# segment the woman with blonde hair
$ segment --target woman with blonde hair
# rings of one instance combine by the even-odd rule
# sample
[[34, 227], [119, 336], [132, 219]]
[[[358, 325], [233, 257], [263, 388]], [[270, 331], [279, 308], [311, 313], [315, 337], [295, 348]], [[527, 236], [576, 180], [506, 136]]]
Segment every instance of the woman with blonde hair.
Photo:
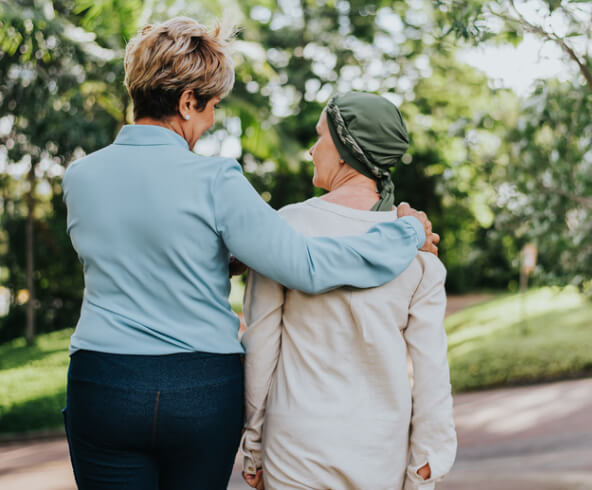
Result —
[[[383, 286], [369, 289], [340, 288], [315, 297], [289, 289], [257, 272], [250, 272], [245, 293], [244, 312], [247, 329], [241, 340], [246, 350], [245, 371], [246, 426], [241, 445], [245, 480], [257, 489], [374, 490], [429, 489], [448, 472], [455, 458], [456, 442], [443, 322], [446, 300], [444, 288], [446, 270], [435, 255], [421, 252], [401, 275]], [[314, 165], [313, 185], [330, 191], [323, 196], [283, 208], [279, 213], [298, 230], [308, 236], [327, 235], [336, 237], [365, 232], [373, 225], [396, 219], [390, 168], [398, 163], [408, 147], [408, 133], [399, 110], [384, 97], [367, 93], [352, 92], [331, 99], [317, 124], [317, 140], [310, 151]], [[409, 384], [406, 350], [413, 363], [414, 385]]]
[[365, 236], [342, 238], [307, 238], [293, 230], [251, 187], [234, 159], [200, 156], [191, 151], [199, 137], [213, 125], [215, 105], [232, 89], [234, 75], [228, 39], [219, 28], [209, 30], [192, 19], [180, 17], [144, 29], [128, 43], [125, 55], [125, 82], [134, 105], [135, 124], [123, 127], [112, 144], [69, 165], [62, 182], [68, 214], [66, 228], [84, 269], [85, 289], [80, 318], [71, 339], [65, 423], [74, 473], [79, 489], [226, 489], [240, 437], [243, 415], [243, 377], [240, 356], [244, 352], [237, 338], [239, 323], [228, 302], [230, 253], [249, 266], [289, 287], [315, 294], [341, 285], [368, 287], [384, 283], [405, 269], [422, 245], [435, 249], [428, 219], [418, 213], [374, 227]]

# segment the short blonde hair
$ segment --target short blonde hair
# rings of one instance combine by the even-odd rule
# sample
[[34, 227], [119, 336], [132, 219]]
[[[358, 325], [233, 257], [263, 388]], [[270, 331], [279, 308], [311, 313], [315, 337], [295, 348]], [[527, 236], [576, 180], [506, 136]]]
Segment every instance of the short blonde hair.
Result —
[[197, 111], [203, 110], [211, 98], [225, 96], [231, 89], [234, 83], [234, 69], [229, 47], [234, 35], [234, 31], [222, 28], [220, 24], [211, 30], [192, 19], [185, 17], [175, 17], [161, 24], [145, 26], [127, 45], [124, 58], [125, 84], [134, 104], [134, 118], [149, 117], [158, 119], [178, 113], [178, 104], [181, 94], [186, 90], [192, 90], [197, 101]]

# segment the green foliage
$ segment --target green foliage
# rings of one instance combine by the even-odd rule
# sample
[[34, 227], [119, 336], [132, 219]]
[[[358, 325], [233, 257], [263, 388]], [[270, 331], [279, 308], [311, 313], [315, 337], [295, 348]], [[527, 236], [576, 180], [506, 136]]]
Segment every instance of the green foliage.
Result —
[[592, 92], [583, 87], [576, 89], [570, 84], [554, 82], [540, 85], [532, 96], [524, 102], [517, 124], [508, 131], [506, 138], [508, 158], [498, 162], [492, 172], [492, 179], [498, 186], [497, 229], [514, 234], [521, 243], [532, 242], [539, 245], [540, 265], [533, 279], [546, 284], [569, 282], [583, 289], [592, 276], [592, 248], [588, 245], [592, 239], [592, 145]]
[[[585, 9], [581, 4], [589, 3], [589, 0], [537, 0], [529, 2], [510, 0], [436, 0], [434, 4], [437, 13], [436, 17], [441, 37], [445, 37], [451, 34], [458, 38], [475, 43], [491, 40], [498, 42], [509, 42], [516, 44], [522, 40], [525, 32], [532, 32], [544, 39], [555, 41], [575, 35], [590, 38], [589, 21], [590, 9]], [[555, 32], [545, 30], [554, 23], [566, 28], [566, 36], [558, 36]]]
[[21, 1], [0, 4], [0, 77], [0, 111], [4, 128], [0, 138], [0, 150], [9, 172], [2, 174], [2, 197], [0, 251], [3, 266], [0, 270], [1, 284], [12, 293], [12, 303], [9, 315], [0, 320], [0, 341], [22, 334], [26, 306], [16, 304], [16, 291], [26, 288], [26, 260], [25, 223], [28, 211], [27, 201], [31, 198], [34, 202], [33, 216], [35, 237], [33, 252], [37, 268], [33, 278], [37, 295], [34, 301], [40, 332], [74, 324], [78, 313], [83, 286], [77, 262], [65, 233], [65, 210], [61, 200], [60, 176], [66, 164], [76, 157], [110, 143], [122, 116], [122, 106], [108, 94], [105, 80], [114, 79], [121, 68], [111, 64], [114, 58], [111, 52], [98, 46], [93, 40], [48, 3]]
[[[54, 188], [50, 204], [51, 212], [45, 215], [44, 219], [35, 221], [36, 241], [34, 251], [37, 272], [34, 278], [37, 305], [36, 318], [39, 332], [62, 329], [67, 325], [75, 324], [80, 311], [81, 294], [84, 287], [81, 265], [72, 250], [69, 238], [64, 231], [66, 210], [62, 200], [61, 188], [58, 182], [53, 182]], [[8, 240], [8, 252], [5, 256], [8, 272], [4, 286], [14, 291], [21, 289], [25, 283], [24, 273], [25, 269], [25, 218], [7, 215], [3, 221]], [[17, 337], [21, 335], [25, 319], [25, 305], [14, 304], [11, 309], [9, 315], [2, 319], [0, 331], [0, 342]]]
[[[319, 194], [311, 185], [312, 166], [303, 160], [303, 151], [315, 141], [314, 125], [329, 95], [337, 91], [356, 89], [390, 94], [400, 105], [411, 134], [409, 153], [412, 165], [401, 164], [394, 172], [397, 201], [405, 200], [427, 211], [436, 229], [442, 234], [441, 256], [449, 269], [448, 289], [459, 292], [482, 287], [505, 287], [515, 273], [499, 244], [499, 235], [484, 233], [492, 226], [493, 216], [489, 208], [494, 192], [480, 168], [493, 150], [470, 144], [473, 132], [494, 133], [502, 130], [516, 113], [517, 100], [506, 91], [497, 93], [488, 87], [486, 78], [476, 71], [455, 61], [453, 50], [433, 37], [434, 22], [429, 2], [415, 8], [403, 2], [388, 4], [350, 2], [349, 7], [316, 6], [311, 2], [306, 4], [301, 18], [279, 29], [271, 29], [270, 25], [284, 14], [279, 6], [269, 5], [269, 19], [258, 27], [256, 40], [267, 50], [269, 66], [279, 79], [271, 77], [264, 87], [257, 78], [261, 90], [252, 94], [248, 91], [251, 74], [242, 75], [240, 64], [237, 70], [237, 82], [227, 114], [239, 115], [243, 129], [241, 139], [243, 153], [240, 158], [252, 183], [275, 208]], [[274, 114], [275, 97], [266, 95], [271, 90], [285, 92], [285, 98], [295, 101], [284, 118]], [[256, 106], [249, 110], [243, 101], [237, 113], [235, 100], [241, 98], [257, 100]], [[373, 65], [382, 67], [372, 76]], [[253, 110], [264, 103], [265, 110]]]
[[26, 347], [24, 339], [19, 339], [0, 345], [0, 433], [15, 433], [59, 427], [63, 424], [61, 410], [65, 405], [66, 376], [69, 359], [67, 349], [72, 329], [66, 329], [38, 336], [34, 347]]
[[[539, 248], [539, 266], [535, 271], [533, 279], [538, 284], [573, 284], [592, 297], [592, 249], [588, 245], [592, 236], [592, 61], [585, 50], [592, 44], [592, 32], [589, 28], [592, 12], [586, 2], [546, 0], [531, 3], [529, 8], [524, 3], [511, 0], [482, 0], [462, 1], [452, 0], [438, 2], [437, 22], [442, 30], [475, 43], [482, 43], [485, 39], [471, 31], [471, 26], [481, 25], [488, 19], [489, 34], [498, 42], [518, 43], [526, 32], [532, 33], [543, 42], [554, 42], [563, 52], [566, 65], [577, 69], [580, 75], [567, 82], [541, 81], [533, 94], [521, 103], [519, 115], [503, 130], [497, 132], [502, 138], [496, 153], [486, 158], [483, 170], [496, 195], [488, 204], [496, 218], [493, 229], [510, 245], [506, 237], [511, 237], [511, 248], [516, 250], [529, 241]], [[515, 257], [509, 268], [516, 270], [518, 264]], [[561, 26], [560, 32], [552, 31], [553, 26]]]
[[507, 127], [515, 124], [518, 106], [517, 98], [507, 90], [492, 91], [488, 86], [486, 77], [478, 71], [457, 62], [448, 56], [436, 55], [431, 58], [431, 75], [418, 81], [414, 91], [415, 98], [402, 106], [410, 131], [412, 141], [409, 151], [413, 164], [398, 166], [394, 174], [398, 198], [415, 204], [427, 210], [436, 230], [442, 235], [440, 249], [442, 258], [448, 269], [448, 291], [463, 292], [479, 288], [505, 288], [515, 273], [509, 261], [513, 249], [501, 245], [502, 236], [493, 228], [494, 218], [491, 208], [495, 201], [495, 193], [490, 181], [491, 158], [500, 150], [501, 136]]
[[[450, 290], [484, 286], [479, 275], [468, 274], [479, 258], [463, 262], [471, 243], [482, 236], [482, 224], [475, 220], [472, 180], [463, 178], [464, 189], [456, 200], [444, 199], [455, 190], [470, 164], [463, 164], [465, 137], [476, 119], [468, 98], [493, 103], [484, 78], [455, 62], [450, 48], [434, 42], [431, 4], [410, 6], [407, 2], [302, 2], [302, 9], [290, 9], [280, 2], [228, 2], [243, 29], [236, 46], [236, 86], [219, 111], [219, 122], [202, 140], [216, 141], [221, 152], [230, 140], [239, 138], [241, 150], [237, 156], [254, 186], [275, 209], [322, 193], [311, 186], [312, 165], [306, 161], [305, 150], [314, 142], [316, 121], [330, 94], [352, 89], [391, 93], [400, 100], [414, 138], [410, 150], [414, 164], [396, 170], [397, 196], [428, 212], [442, 237], [442, 257], [450, 264]], [[0, 283], [12, 292], [10, 315], [0, 319], [0, 340], [17, 336], [24, 321], [24, 306], [16, 304], [16, 292], [25, 288], [25, 238], [26, 198], [32, 191], [35, 201], [35, 275], [37, 318], [40, 332], [75, 324], [82, 292], [81, 270], [66, 238], [59, 177], [68, 162], [109, 143], [122, 123], [129, 121], [131, 106], [123, 85], [122, 59], [125, 42], [145, 23], [184, 13], [208, 21], [222, 12], [219, 3], [190, 5], [181, 12], [175, 2], [136, 2], [75, 0], [51, 4], [24, 0], [1, 3], [0, 44], [1, 113], [10, 128], [0, 136], [0, 146], [10, 167], [34, 166], [36, 186], [31, 190], [25, 173], [10, 172], [2, 175], [2, 228], [0, 250], [7, 267], [0, 271]], [[430, 128], [414, 123], [419, 116], [432, 117], [434, 124]], [[451, 133], [449, 129], [461, 117], [464, 123], [462, 130]]]
[[493, 300], [463, 310], [447, 318], [446, 327], [448, 338], [451, 379], [454, 391], [458, 392], [517, 384], [525, 384], [588, 375], [592, 372], [592, 305], [573, 288], [560, 289], [552, 288], [544, 288], [530, 291], [523, 296], [519, 294], [504, 295]]
[[[526, 27], [507, 0], [369, 1], [320, 2], [305, 0], [291, 7], [286, 2], [253, 0], [182, 4], [172, 1], [71, 0], [52, 2], [2, 0], [0, 4], [0, 154], [8, 171], [0, 173], [0, 257], [0, 285], [11, 290], [10, 315], [0, 319], [0, 340], [18, 335], [24, 319], [24, 307], [16, 302], [16, 292], [25, 288], [25, 221], [28, 195], [34, 197], [37, 317], [41, 332], [74, 324], [82, 292], [81, 272], [64, 232], [65, 213], [61, 202], [60, 175], [71, 161], [111, 142], [121, 125], [130, 121], [131, 105], [123, 84], [122, 60], [125, 44], [143, 24], [185, 14], [210, 24], [216, 16], [232, 17], [242, 27], [236, 45], [236, 82], [234, 90], [222, 104], [215, 127], [201, 139], [197, 149], [237, 157], [253, 185], [275, 209], [323, 193], [311, 185], [312, 168], [305, 151], [314, 143], [316, 122], [330, 95], [354, 89], [386, 94], [400, 106], [411, 133], [411, 145], [405, 160], [394, 172], [397, 198], [426, 211], [442, 237], [441, 256], [448, 268], [448, 291], [462, 292], [476, 288], [504, 288], [517, 277], [517, 252], [526, 240], [540, 242], [541, 265], [534, 278], [540, 282], [575, 283], [592, 288], [590, 280], [589, 215], [586, 207], [589, 178], [566, 185], [568, 173], [590, 175], [582, 135], [588, 139], [590, 107], [584, 91], [547, 87], [522, 108], [511, 91], [491, 89], [486, 76], [454, 59], [457, 39], [518, 43]], [[545, 179], [548, 171], [562, 184], [560, 193], [533, 195], [532, 181]], [[530, 203], [516, 212], [498, 194], [507, 187]], [[565, 2], [553, 12], [568, 16], [570, 29], [577, 34], [579, 18], [570, 14], [573, 2]], [[538, 142], [550, 130], [558, 146], [537, 147]], [[489, 17], [503, 19], [503, 27], [494, 32]], [[34, 188], [29, 185], [26, 168], [34, 169]], [[584, 231], [573, 229], [573, 223], [584, 222]], [[570, 136], [561, 129], [576, 125]], [[542, 104], [547, 108], [542, 113], [534, 109]]]

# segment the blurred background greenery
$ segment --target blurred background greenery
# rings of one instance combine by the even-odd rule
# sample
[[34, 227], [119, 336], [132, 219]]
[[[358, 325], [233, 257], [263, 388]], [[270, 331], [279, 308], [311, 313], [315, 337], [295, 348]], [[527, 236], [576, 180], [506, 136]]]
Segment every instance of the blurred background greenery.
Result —
[[[0, 332], [2, 377], [18, 365], [30, 370], [10, 382], [16, 386], [35, 373], [64, 368], [67, 333], [77, 320], [83, 289], [82, 271], [66, 235], [60, 178], [70, 162], [111, 142], [123, 124], [131, 123], [131, 104], [124, 87], [122, 60], [125, 44], [142, 25], [178, 15], [188, 15], [210, 25], [220, 18], [241, 26], [235, 46], [236, 84], [231, 94], [221, 103], [215, 127], [198, 142], [196, 152], [236, 157], [263, 198], [275, 208], [319, 194], [311, 185], [312, 167], [305, 152], [315, 139], [314, 125], [330, 95], [354, 89], [381, 93], [401, 107], [411, 136], [410, 149], [393, 173], [397, 198], [427, 212], [441, 237], [440, 255], [448, 270], [447, 291], [453, 294], [487, 291], [503, 294], [480, 308], [449, 319], [452, 373], [458, 390], [578, 374], [592, 370], [591, 352], [590, 306], [584, 299], [592, 294], [592, 3], [580, 0], [423, 0], [401, 1], [355, 0], [223, 0], [203, 2], [176, 0], [0, 0]], [[462, 52], [484, 46], [518, 46], [526, 36], [557, 49], [564, 67], [560, 77], [542, 79], [520, 94], [462, 60]], [[538, 262], [529, 283], [539, 288], [529, 300], [533, 306], [526, 315], [512, 306], [519, 283], [520, 251], [527, 242], [537, 244]], [[63, 397], [63, 383], [54, 389], [39, 381], [39, 390], [54, 393], [34, 398], [51, 405], [52, 396]], [[515, 376], [508, 372], [508, 360], [515, 359], [517, 349], [523, 353], [523, 370]], [[553, 371], [543, 360], [552, 354], [566, 360], [567, 366]], [[7, 431], [16, 415], [4, 406], [0, 431]], [[555, 351], [547, 341], [534, 341], [537, 336], [566, 346]], [[527, 329], [519, 327], [533, 314], [537, 317]], [[567, 355], [574, 344], [580, 345], [573, 355]], [[56, 331], [37, 340], [35, 335]], [[528, 341], [528, 350], [518, 347]]]

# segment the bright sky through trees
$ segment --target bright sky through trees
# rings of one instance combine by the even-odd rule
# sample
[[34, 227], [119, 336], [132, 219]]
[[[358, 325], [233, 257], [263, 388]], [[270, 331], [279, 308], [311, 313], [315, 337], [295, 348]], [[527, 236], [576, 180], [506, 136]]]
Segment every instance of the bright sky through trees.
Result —
[[527, 96], [531, 91], [537, 79], [558, 78], [563, 81], [570, 79], [577, 70], [575, 66], [571, 67], [565, 66], [570, 64], [558, 46], [549, 43], [543, 44], [540, 39], [532, 34], [527, 34], [522, 42], [516, 47], [509, 45], [498, 46], [492, 45], [474, 47], [462, 51], [458, 54], [459, 59], [477, 68], [486, 74], [494, 87], [512, 88], [519, 96]]
[[[557, 78], [562, 81], [573, 79], [577, 74], [577, 66], [565, 54], [556, 43], [542, 41], [540, 37], [526, 32], [523, 39], [516, 47], [509, 44], [497, 45], [487, 43], [458, 52], [459, 59], [483, 71], [495, 87], [505, 87], [513, 89], [520, 96], [530, 95], [537, 79]], [[520, 12], [527, 18], [551, 32], [555, 32], [560, 36], [569, 36], [570, 44], [579, 52], [591, 51], [590, 41], [583, 33], [568, 33], [569, 27], [562, 10], [557, 9], [550, 16], [546, 5], [538, 0], [532, 0], [516, 5]], [[572, 11], [582, 19], [592, 17], [592, 2], [586, 3], [582, 2]], [[496, 30], [496, 26], [502, 29], [501, 20], [490, 15], [487, 20], [488, 28]]]

